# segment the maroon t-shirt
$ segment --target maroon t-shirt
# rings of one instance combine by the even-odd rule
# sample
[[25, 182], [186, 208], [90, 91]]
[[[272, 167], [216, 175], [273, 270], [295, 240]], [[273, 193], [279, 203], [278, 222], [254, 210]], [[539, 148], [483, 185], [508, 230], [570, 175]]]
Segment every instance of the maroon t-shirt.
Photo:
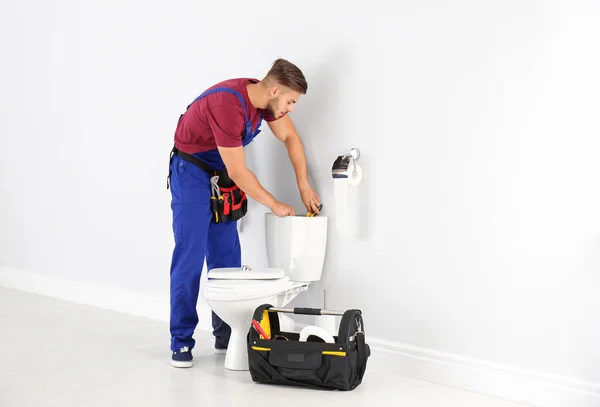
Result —
[[[204, 97], [192, 104], [182, 117], [177, 127], [174, 138], [175, 144], [178, 149], [189, 154], [194, 154], [217, 149], [217, 146], [226, 147], [237, 147], [242, 146], [242, 138], [245, 128], [245, 113], [238, 96], [229, 92], [219, 91]], [[258, 83], [258, 80], [250, 78], [236, 78], [217, 83], [206, 91], [219, 87], [224, 87], [232, 89], [242, 95], [249, 118], [252, 124], [252, 131], [254, 131], [260, 119], [260, 112], [266, 121], [274, 121], [273, 117], [267, 110], [254, 108], [249, 99], [246, 85], [250, 82]]]

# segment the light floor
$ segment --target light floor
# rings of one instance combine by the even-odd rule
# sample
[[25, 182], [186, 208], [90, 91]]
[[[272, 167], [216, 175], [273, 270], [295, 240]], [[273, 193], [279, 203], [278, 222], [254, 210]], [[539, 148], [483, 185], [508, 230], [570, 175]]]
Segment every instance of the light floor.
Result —
[[363, 382], [357, 389], [349, 392], [332, 392], [253, 384], [248, 373], [229, 371], [222, 367], [224, 356], [213, 355], [210, 333], [200, 332], [196, 335], [197, 344], [194, 350], [195, 364], [192, 369], [177, 369], [170, 366], [169, 336], [167, 323], [127, 315], [31, 294], [0, 288], [0, 407], [58, 406], [62, 407], [173, 406], [289, 407], [318, 405], [330, 407], [374, 406], [447, 407], [517, 407], [522, 405], [472, 393], [378, 371], [368, 366]]

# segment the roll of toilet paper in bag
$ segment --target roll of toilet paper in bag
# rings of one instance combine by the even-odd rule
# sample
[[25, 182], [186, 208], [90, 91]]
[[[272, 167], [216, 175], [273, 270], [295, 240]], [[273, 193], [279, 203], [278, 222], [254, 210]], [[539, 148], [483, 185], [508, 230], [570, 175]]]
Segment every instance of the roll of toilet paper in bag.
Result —
[[299, 341], [306, 342], [308, 337], [312, 335], [316, 336], [322, 339], [326, 343], [335, 343], [333, 336], [323, 329], [317, 326], [307, 326], [301, 330], [299, 336]]
[[355, 187], [359, 185], [362, 180], [363, 172], [361, 165], [356, 164], [355, 171], [349, 172], [348, 178], [334, 178], [334, 189], [335, 211], [335, 216], [337, 220], [337, 224], [339, 232], [347, 232], [352, 222], [349, 216], [348, 185]]

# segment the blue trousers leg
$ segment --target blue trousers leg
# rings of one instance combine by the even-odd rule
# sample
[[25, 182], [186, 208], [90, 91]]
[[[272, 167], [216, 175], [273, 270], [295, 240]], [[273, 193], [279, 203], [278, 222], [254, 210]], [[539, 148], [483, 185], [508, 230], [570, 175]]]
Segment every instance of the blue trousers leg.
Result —
[[[239, 241], [235, 223], [219, 224], [211, 223], [210, 200], [210, 176], [194, 165], [174, 156], [171, 165], [170, 189], [172, 194], [173, 228], [175, 242], [170, 273], [170, 297], [171, 311], [170, 316], [171, 350], [175, 351], [184, 346], [192, 348], [196, 345], [193, 334], [198, 323], [198, 317], [196, 309], [200, 286], [200, 279], [206, 257], [208, 270], [217, 267], [232, 267], [241, 265], [241, 255]], [[230, 328], [213, 312], [212, 323], [216, 340], [215, 347], [226, 348], [229, 341]]]
[[193, 334], [198, 322], [198, 317], [196, 308], [199, 291], [200, 279], [204, 264], [211, 215], [210, 208], [210, 183], [209, 176], [200, 169], [174, 155], [171, 165], [171, 184], [170, 189], [172, 194], [173, 228], [175, 243], [172, 259], [170, 274], [170, 301], [171, 307], [170, 316], [171, 350], [174, 351], [186, 346], [193, 348], [195, 344]]

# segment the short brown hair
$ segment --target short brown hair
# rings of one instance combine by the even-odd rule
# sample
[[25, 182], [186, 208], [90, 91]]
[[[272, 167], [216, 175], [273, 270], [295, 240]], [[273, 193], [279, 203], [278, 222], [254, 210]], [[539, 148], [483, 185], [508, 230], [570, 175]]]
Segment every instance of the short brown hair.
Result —
[[301, 70], [294, 64], [284, 59], [280, 58], [275, 61], [264, 79], [271, 79], [278, 83], [302, 94], [306, 94], [308, 86], [307, 82]]

